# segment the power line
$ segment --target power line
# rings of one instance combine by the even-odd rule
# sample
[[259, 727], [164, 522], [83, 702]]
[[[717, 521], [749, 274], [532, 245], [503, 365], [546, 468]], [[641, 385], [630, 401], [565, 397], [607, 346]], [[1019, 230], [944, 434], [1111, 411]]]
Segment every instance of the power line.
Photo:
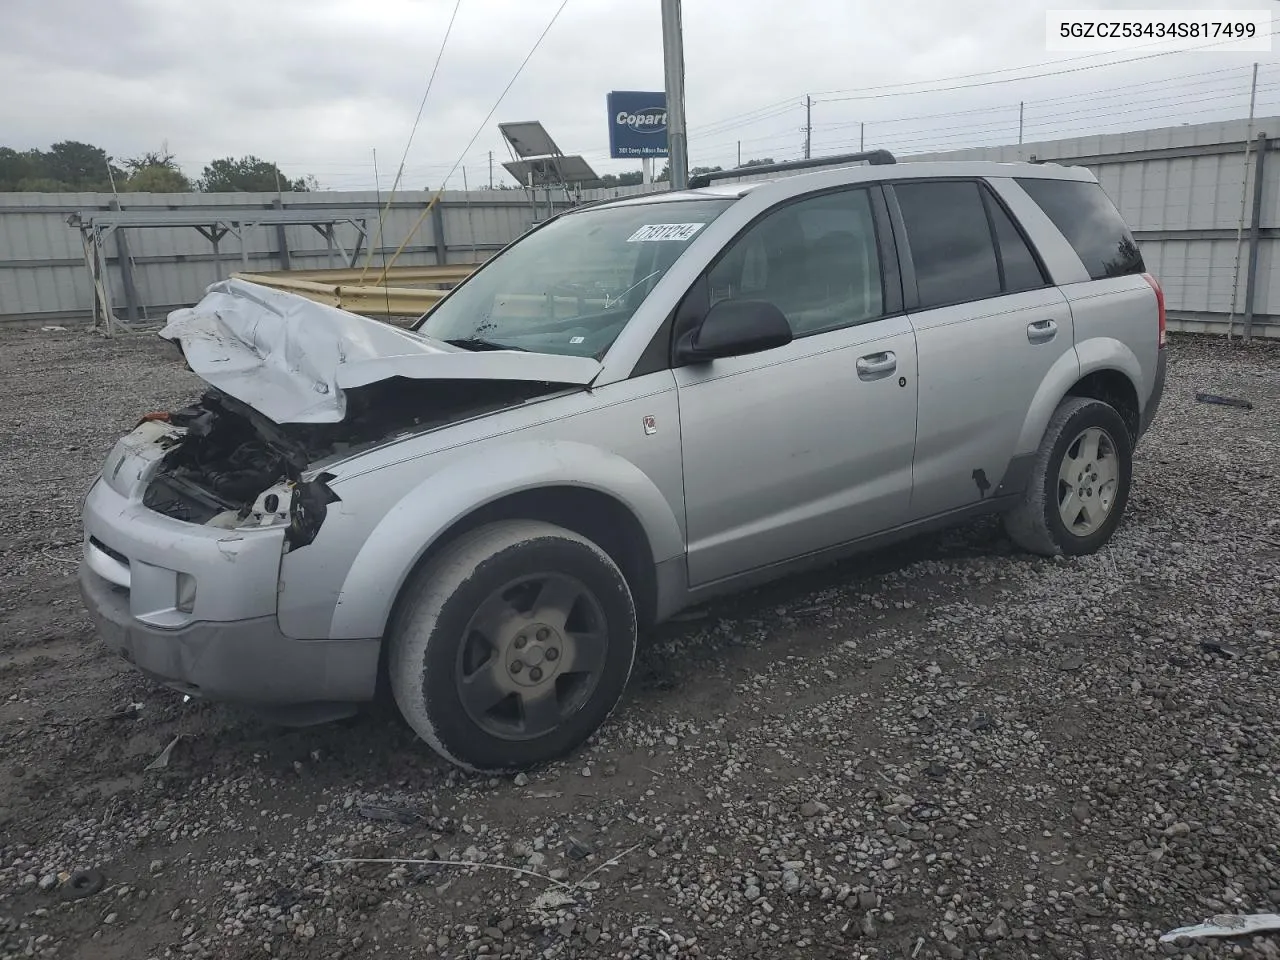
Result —
[[556, 22], [570, 0], [562, 0], [552, 17], [486, 115], [442, 182], [440, 188], [425, 208], [392, 257], [390, 263], [383, 267], [383, 275], [379, 282], [385, 283], [386, 274], [417, 231], [423, 221], [441, 197], [448, 180], [463, 161], [501, 103]]
[[[1026, 104], [1041, 106], [1055, 103], [1100, 101], [1130, 97], [1134, 90], [1154, 86], [1165, 88], [1183, 80], [1237, 72], [1243, 68], [1232, 67], [1172, 78], [1162, 78], [1128, 84], [1123, 89], [1093, 90], [1058, 97], [1030, 99], [1025, 100]], [[879, 125], [976, 114], [1017, 108], [1016, 102], [982, 107], [900, 117], [880, 118], [870, 117], [864, 119], [820, 125], [827, 129], [859, 126], [864, 123]], [[1215, 79], [1186, 84], [1186, 88], [1217, 85], [1237, 81], [1232, 77], [1219, 77]]]
[[455, 4], [433, 66], [404, 150], [397, 174], [390, 189], [393, 196], [399, 184], [410, 149], [420, 122], [427, 99], [431, 89], [455, 22], [462, 0], [456, 0]]
[[[1038, 69], [1040, 64], [1026, 65], [937, 78], [930, 80], [912, 81], [859, 88], [849, 88], [819, 92], [816, 96], [824, 96], [830, 94], [872, 90], [888, 90], [900, 87], [931, 83], [944, 83], [952, 81], [979, 78], [1030, 69]], [[1125, 51], [1098, 51], [1052, 61], [1054, 63], [1071, 63]], [[1092, 65], [1090, 68], [1110, 66], [1148, 58], [1145, 56]], [[1197, 50], [1229, 43], [1235, 41], [1230, 39], [1186, 49]], [[1139, 50], [1166, 42], [1161, 40], [1150, 43], [1136, 45], [1128, 49]], [[1160, 51], [1159, 55], [1184, 51], [1170, 50], [1172, 51]]]
[[[1011, 77], [968, 84], [961, 84], [945, 87], [937, 87], [918, 90], [897, 90], [892, 92], [856, 94], [847, 96], [826, 98], [819, 102], [841, 102], [857, 100], [869, 100], [982, 87], [1063, 75], [1147, 60], [1193, 50], [1202, 50], [1237, 41], [1230, 39], [1180, 50], [1167, 50], [1100, 64], [1093, 64], [1015, 77]], [[864, 88], [870, 90], [885, 90], [895, 85]], [[946, 81], [918, 81], [921, 83]], [[1278, 31], [1273, 31], [1270, 35], [1274, 36]]]
[[[1092, 116], [1113, 116], [1147, 112], [1154, 110], [1171, 109], [1177, 105], [1227, 100], [1244, 96], [1249, 92], [1245, 90], [1207, 92], [1198, 97], [1189, 97], [1184, 93], [1174, 93], [1163, 97], [1145, 98], [1141, 106], [1125, 110], [1117, 110], [1114, 106], [1088, 107], [1080, 110], [1061, 112], [1053, 112], [1041, 119], [1032, 119], [1029, 108], [1026, 123], [1027, 127], [1042, 126], [1074, 118], [1086, 118]], [[1013, 122], [1012, 117], [1002, 120], [992, 120], [988, 123], [966, 123], [922, 128], [933, 134], [959, 130], [976, 132], [983, 129], [1003, 129]], [[909, 136], [916, 131], [906, 130], [890, 134], [896, 137]], [[1038, 105], [1033, 101], [1026, 101], [1028, 108]], [[879, 126], [882, 122], [873, 122], [873, 126]], [[1259, 89], [1272, 89], [1267, 86]]]

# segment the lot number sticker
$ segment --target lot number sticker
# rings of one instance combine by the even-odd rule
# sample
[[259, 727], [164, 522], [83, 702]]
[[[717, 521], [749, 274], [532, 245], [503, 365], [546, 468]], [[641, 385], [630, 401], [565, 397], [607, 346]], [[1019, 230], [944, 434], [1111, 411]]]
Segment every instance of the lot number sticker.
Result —
[[644, 225], [628, 238], [627, 242], [672, 241], [684, 242], [689, 240], [705, 225], [701, 223], [676, 223], [672, 224], [656, 224]]

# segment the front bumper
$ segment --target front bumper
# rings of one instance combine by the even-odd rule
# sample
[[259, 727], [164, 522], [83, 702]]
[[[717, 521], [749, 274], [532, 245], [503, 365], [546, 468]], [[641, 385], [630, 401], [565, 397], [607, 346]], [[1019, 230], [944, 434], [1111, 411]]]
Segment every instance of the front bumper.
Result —
[[164, 451], [148, 437], [163, 435], [163, 425], [137, 431], [121, 441], [108, 459], [104, 473], [87, 494], [83, 509], [84, 541], [80, 577], [81, 593], [105, 643], [142, 671], [181, 691], [206, 697], [267, 705], [366, 701], [374, 698], [380, 645], [379, 639], [340, 640], [287, 638], [280, 630], [277, 617], [279, 573], [285, 535], [282, 528], [233, 530], [183, 522], [146, 509], [141, 497]]
[[148, 626], [131, 615], [124, 591], [85, 566], [80, 569], [80, 590], [104, 644], [142, 672], [177, 691], [208, 698], [271, 705], [328, 702], [363, 702], [373, 699], [380, 644], [378, 640], [294, 640], [281, 634], [275, 615], [228, 622], [197, 621], [175, 629]]

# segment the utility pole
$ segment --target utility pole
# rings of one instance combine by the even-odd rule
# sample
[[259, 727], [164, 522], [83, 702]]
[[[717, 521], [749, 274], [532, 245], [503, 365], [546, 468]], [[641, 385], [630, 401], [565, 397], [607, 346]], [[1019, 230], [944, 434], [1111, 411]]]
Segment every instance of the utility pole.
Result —
[[805, 132], [804, 159], [810, 159], [811, 155], [811, 136], [812, 130], [811, 115], [812, 99], [810, 95], [806, 95], [806, 121]]
[[737, 140], [737, 166], [741, 167], [742, 163], [741, 140]]
[[493, 153], [491, 149], [488, 153], [489, 185], [489, 189], [493, 190]]
[[860, 142], [859, 151], [861, 152], [865, 151], [865, 122], [860, 122]]
[[1020, 100], [1019, 107], [1018, 136], [1018, 144], [1023, 145], [1023, 134], [1024, 126], [1023, 122], [1024, 116], [1024, 102]]
[[661, 0], [662, 26], [664, 57], [668, 144], [670, 177], [669, 188], [673, 190], [683, 190], [688, 188], [688, 166], [684, 87], [684, 66], [681, 11], [681, 0]]
[[1254, 62], [1252, 69], [1248, 131], [1246, 135], [1242, 169], [1242, 187], [1240, 217], [1238, 222], [1234, 265], [1231, 304], [1228, 319], [1227, 340], [1232, 342], [1241, 268], [1243, 237], [1247, 200], [1249, 191], [1249, 170], [1250, 150], [1253, 140], [1258, 64]]

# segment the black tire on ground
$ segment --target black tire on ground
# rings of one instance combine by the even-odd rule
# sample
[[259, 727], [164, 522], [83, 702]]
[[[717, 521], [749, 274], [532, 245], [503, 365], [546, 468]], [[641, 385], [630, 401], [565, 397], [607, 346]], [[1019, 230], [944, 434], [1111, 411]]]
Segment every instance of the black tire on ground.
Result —
[[[619, 700], [630, 673], [636, 649], [637, 622], [633, 599], [624, 575], [601, 547], [571, 531], [542, 521], [516, 520], [493, 523], [465, 533], [418, 569], [408, 581], [388, 632], [390, 681], [398, 707], [413, 730], [447, 760], [473, 771], [498, 772], [526, 768], [562, 756], [582, 744], [605, 720]], [[564, 620], [534, 617], [553, 594], [550, 584], [559, 588]], [[492, 707], [476, 705], [500, 697]]]
[[[1037, 454], [1027, 489], [1021, 502], [1004, 515], [1004, 525], [1007, 533], [1017, 545], [1033, 554], [1078, 556], [1095, 552], [1110, 540], [1122, 519], [1129, 494], [1132, 472], [1132, 438], [1120, 414], [1107, 403], [1092, 398], [1068, 397], [1062, 401], [1050, 419]], [[1068, 529], [1060, 508], [1060, 490], [1068, 493], [1059, 477], [1063, 462], [1082, 433], [1091, 428], [1100, 429], [1110, 441], [1117, 461], [1117, 482], [1104, 521], [1084, 536]]]

